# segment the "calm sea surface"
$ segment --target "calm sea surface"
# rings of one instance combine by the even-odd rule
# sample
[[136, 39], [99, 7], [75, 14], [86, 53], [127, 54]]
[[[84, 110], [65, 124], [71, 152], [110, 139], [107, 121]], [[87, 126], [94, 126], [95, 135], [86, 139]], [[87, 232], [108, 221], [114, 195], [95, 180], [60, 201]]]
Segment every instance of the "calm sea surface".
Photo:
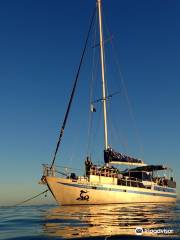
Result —
[[[92, 206], [77, 206], [59, 207], [55, 205], [29, 206], [7, 207], [0, 207], [0, 239], [34, 239], [74, 239], [78, 238], [83, 239], [152, 239], [160, 237], [163, 239], [180, 239], [180, 201], [175, 205], [131, 204]], [[137, 230], [140, 234], [143, 228], [143, 235], [136, 235], [135, 230], [138, 226], [141, 230]]]

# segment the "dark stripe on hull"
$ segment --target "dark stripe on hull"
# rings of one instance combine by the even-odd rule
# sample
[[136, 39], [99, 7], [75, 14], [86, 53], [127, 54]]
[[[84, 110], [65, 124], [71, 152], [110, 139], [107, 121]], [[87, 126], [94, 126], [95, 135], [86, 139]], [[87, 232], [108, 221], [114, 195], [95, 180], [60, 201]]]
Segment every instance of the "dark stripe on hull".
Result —
[[96, 190], [103, 190], [110, 191], [121, 192], [132, 193], [141, 194], [148, 195], [157, 196], [168, 197], [174, 198], [178, 197], [175, 195], [156, 193], [147, 192], [143, 192], [132, 190], [118, 189], [110, 188], [99, 186], [89, 186], [81, 184], [77, 184], [67, 183], [57, 182], [60, 184], [62, 184], [68, 186], [79, 188], [91, 189]]

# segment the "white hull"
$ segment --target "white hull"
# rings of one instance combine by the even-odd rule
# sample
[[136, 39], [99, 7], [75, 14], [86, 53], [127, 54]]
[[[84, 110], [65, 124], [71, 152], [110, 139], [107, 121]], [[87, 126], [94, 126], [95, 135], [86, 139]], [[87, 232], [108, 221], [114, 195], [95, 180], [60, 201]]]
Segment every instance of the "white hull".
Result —
[[57, 202], [61, 205], [74, 205], [107, 204], [132, 203], [144, 202], [159, 203], [165, 202], [170, 203], [176, 202], [176, 196], [177, 198], [176, 192], [168, 192], [171, 190], [176, 191], [167, 187], [167, 192], [152, 190], [154, 189], [149, 189], [137, 187], [133, 187], [125, 186], [110, 184], [101, 184], [93, 183], [86, 181], [79, 181], [68, 179], [53, 177], [46, 176], [46, 182], [49, 188]]

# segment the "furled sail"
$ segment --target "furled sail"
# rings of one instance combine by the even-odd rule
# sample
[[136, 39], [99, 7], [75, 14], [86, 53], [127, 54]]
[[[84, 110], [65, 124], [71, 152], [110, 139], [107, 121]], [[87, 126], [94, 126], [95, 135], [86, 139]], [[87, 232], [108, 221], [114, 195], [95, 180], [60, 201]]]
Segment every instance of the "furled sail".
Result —
[[139, 159], [123, 154], [115, 151], [111, 148], [106, 149], [108, 150], [104, 150], [104, 159], [105, 163], [111, 163], [109, 162], [118, 163], [127, 163], [139, 165], [145, 165], [143, 161]]

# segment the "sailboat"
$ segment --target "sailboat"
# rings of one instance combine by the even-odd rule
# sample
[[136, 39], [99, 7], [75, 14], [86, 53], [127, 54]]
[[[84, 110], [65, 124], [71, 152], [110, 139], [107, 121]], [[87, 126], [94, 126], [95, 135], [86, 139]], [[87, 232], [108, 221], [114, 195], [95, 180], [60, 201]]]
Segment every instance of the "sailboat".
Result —
[[[106, 91], [106, 86], [104, 64], [105, 66], [103, 29], [102, 18], [102, 0], [97, 0], [96, 5], [96, 10], [98, 15], [99, 35], [99, 42], [101, 65], [102, 97], [101, 99], [103, 111], [104, 141], [104, 164], [101, 166], [94, 165], [88, 155], [85, 162], [85, 174], [82, 176], [78, 176], [75, 172], [67, 174], [61, 170], [59, 172], [55, 165], [56, 156], [61, 142], [73, 99], [79, 74], [86, 49], [89, 36], [92, 27], [93, 17], [92, 18], [90, 26], [77, 73], [71, 94], [67, 110], [65, 115], [57, 145], [51, 165], [43, 165], [43, 175], [41, 179], [41, 183], [46, 184], [58, 204], [63, 205], [80, 205], [103, 204], [139, 203], [143, 203], [147, 202], [158, 203], [166, 202], [171, 203], [176, 202], [177, 197], [176, 188], [176, 183], [172, 174], [172, 170], [168, 167], [163, 165], [151, 165], [145, 164], [142, 160], [116, 151], [109, 146], [108, 141], [107, 105], [106, 107], [108, 97]], [[125, 171], [114, 166], [118, 165], [127, 165], [128, 167]], [[160, 174], [162, 172], [169, 172], [165, 175]]]

